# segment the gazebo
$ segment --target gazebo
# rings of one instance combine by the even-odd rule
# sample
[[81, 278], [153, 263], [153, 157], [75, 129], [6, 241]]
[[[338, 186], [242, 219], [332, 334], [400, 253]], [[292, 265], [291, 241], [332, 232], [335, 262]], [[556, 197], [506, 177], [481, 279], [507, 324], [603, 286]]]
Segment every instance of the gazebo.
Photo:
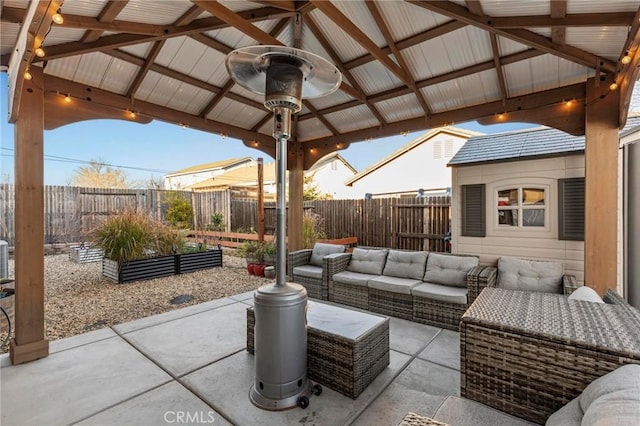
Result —
[[240, 140], [246, 145], [273, 156], [275, 152], [270, 113], [263, 105], [260, 97], [235, 84], [225, 69], [225, 55], [237, 48], [258, 44], [290, 46], [307, 50], [334, 62], [344, 77], [339, 90], [327, 97], [303, 102], [303, 110], [294, 117], [293, 136], [288, 143], [289, 193], [289, 250], [301, 247], [303, 172], [328, 153], [345, 149], [352, 143], [472, 120], [483, 123], [526, 122], [543, 124], [586, 138], [585, 251], [585, 283], [601, 293], [615, 285], [618, 234], [616, 209], [618, 178], [618, 129], [625, 124], [632, 91], [638, 75], [640, 2], [621, 1], [597, 2], [579, 0], [510, 2], [488, 0], [442, 1], [146, 1], [4, 0], [1, 11], [2, 69], [9, 74], [9, 121], [15, 124], [16, 242], [16, 334], [10, 357], [15, 365], [48, 355], [48, 342], [44, 334], [43, 199], [43, 131], [83, 120], [106, 118], [146, 123], [161, 120]]

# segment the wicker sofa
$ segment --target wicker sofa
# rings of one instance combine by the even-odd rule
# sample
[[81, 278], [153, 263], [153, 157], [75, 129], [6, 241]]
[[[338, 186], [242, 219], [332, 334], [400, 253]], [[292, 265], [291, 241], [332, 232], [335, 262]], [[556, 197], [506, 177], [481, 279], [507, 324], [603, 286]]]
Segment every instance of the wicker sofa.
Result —
[[329, 300], [383, 314], [418, 322], [457, 330], [460, 318], [467, 307], [468, 275], [472, 274], [476, 275], [484, 268], [478, 265], [478, 257], [472, 256], [372, 248], [367, 249], [357, 248], [351, 253], [337, 254], [325, 259], [327, 264]]
[[[550, 415], [566, 405], [567, 409], [555, 416], [554, 425], [580, 424], [579, 418], [576, 422], [566, 420], [586, 414], [587, 400], [567, 405], [580, 395], [590, 383], [625, 364], [640, 364], [640, 311], [628, 305], [617, 293], [609, 290], [598, 304], [574, 296], [590, 288], [584, 287], [570, 297], [560, 294], [492, 288], [485, 289], [463, 315], [460, 326], [461, 358], [461, 396], [536, 423], [544, 423]], [[603, 406], [593, 409], [603, 415], [610, 414], [620, 408], [614, 404], [606, 410], [606, 399]], [[613, 422], [591, 424], [623, 424]]]
[[498, 287], [512, 290], [533, 291], [538, 291], [552, 293], [560, 293], [568, 296], [583, 284], [578, 283], [574, 275], [564, 274], [563, 263], [538, 260], [530, 260], [503, 256], [498, 259], [497, 266], [487, 266], [476, 274], [469, 276], [469, 285], [468, 302], [470, 306], [484, 288]]

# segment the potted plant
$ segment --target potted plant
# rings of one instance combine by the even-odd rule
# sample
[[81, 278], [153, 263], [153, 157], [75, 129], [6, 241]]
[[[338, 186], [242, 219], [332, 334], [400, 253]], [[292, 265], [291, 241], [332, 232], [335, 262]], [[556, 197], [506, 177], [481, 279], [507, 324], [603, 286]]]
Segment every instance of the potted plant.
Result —
[[262, 245], [263, 260], [266, 265], [271, 266], [275, 265], [276, 261], [276, 245], [275, 240], [269, 242], [265, 241]]
[[238, 246], [237, 252], [240, 256], [244, 256], [246, 260], [247, 264], [247, 269], [250, 274], [254, 275], [253, 269], [255, 265], [262, 263], [262, 257], [263, 257], [261, 245], [256, 241], [247, 241]]

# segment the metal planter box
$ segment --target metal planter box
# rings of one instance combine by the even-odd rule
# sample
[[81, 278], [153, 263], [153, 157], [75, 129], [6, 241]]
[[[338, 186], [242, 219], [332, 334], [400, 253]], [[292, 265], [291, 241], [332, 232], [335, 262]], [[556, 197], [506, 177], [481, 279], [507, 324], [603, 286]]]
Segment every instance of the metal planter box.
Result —
[[104, 250], [97, 248], [88, 248], [79, 246], [81, 247], [71, 247], [69, 250], [69, 260], [73, 261], [77, 263], [85, 263], [101, 261], [104, 256]]
[[170, 276], [176, 274], [176, 256], [171, 255], [152, 258], [142, 259], [119, 263], [110, 259], [104, 258], [102, 271], [104, 276], [117, 283], [121, 283]]
[[177, 264], [177, 269], [176, 273], [181, 274], [214, 267], [222, 266], [222, 249], [214, 249], [212, 250], [207, 250], [202, 252], [186, 253], [176, 255], [177, 259], [176, 266]]

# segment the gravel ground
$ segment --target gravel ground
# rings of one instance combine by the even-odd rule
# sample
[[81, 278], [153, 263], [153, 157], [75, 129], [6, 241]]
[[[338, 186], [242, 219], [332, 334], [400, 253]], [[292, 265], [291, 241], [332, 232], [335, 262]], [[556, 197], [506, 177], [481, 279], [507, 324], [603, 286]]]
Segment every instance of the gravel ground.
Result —
[[[50, 341], [126, 322], [148, 316], [228, 296], [253, 290], [270, 281], [266, 279], [249, 275], [246, 269], [245, 259], [231, 255], [234, 252], [225, 250], [223, 257], [223, 266], [191, 273], [156, 279], [122, 284], [114, 284], [101, 275], [101, 262], [78, 264], [69, 260], [67, 255], [45, 256], [45, 320], [47, 337]], [[189, 295], [194, 298], [190, 301], [175, 305], [169, 302], [179, 295]], [[10, 276], [14, 276], [14, 262], [10, 259], [9, 266]]]

